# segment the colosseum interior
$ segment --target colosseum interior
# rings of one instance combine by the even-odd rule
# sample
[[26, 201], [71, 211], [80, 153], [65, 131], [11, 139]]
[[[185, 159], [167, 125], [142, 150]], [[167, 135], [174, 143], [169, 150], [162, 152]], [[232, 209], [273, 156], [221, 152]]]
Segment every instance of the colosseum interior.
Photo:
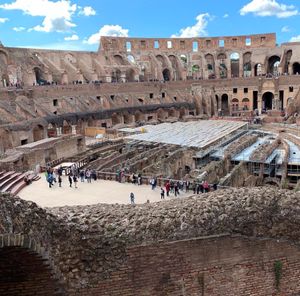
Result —
[[[151, 39], [143, 38], [101, 37], [98, 52], [87, 52], [0, 47], [0, 213], [0, 295], [123, 296], [162, 296], [273, 295], [300, 296], [299, 201], [300, 175], [300, 43], [284, 43], [277, 47], [275, 33], [225, 37]], [[139, 174], [143, 184], [148, 184], [155, 177], [160, 187], [170, 180], [196, 185], [206, 181], [215, 189], [208, 193], [190, 192], [188, 197], [137, 205], [103, 204], [46, 208], [16, 197], [26, 186], [34, 186], [37, 170], [57, 166], [69, 162], [79, 170], [93, 170], [99, 180], [114, 180], [122, 171], [125, 182], [131, 179], [132, 174]]]

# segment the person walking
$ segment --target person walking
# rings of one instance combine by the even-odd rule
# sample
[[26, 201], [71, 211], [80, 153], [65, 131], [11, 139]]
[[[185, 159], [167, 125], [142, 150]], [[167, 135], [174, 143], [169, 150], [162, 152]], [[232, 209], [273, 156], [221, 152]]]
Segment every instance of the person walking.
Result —
[[168, 181], [165, 186], [166, 190], [166, 194], [168, 198], [169, 197], [170, 187], [170, 182]]
[[59, 187], [63, 187], [61, 186], [62, 184], [62, 179], [61, 175], [58, 175], [58, 179]]
[[163, 188], [161, 186], [161, 199], [165, 199], [165, 192]]
[[130, 195], [130, 200], [131, 204], [135, 204], [135, 197], [133, 192], [131, 192]]
[[73, 180], [75, 187], [76, 188], [77, 188], [77, 184], [78, 180], [76, 175], [73, 176]]
[[69, 187], [72, 187], [72, 178], [71, 174], [68, 175]]

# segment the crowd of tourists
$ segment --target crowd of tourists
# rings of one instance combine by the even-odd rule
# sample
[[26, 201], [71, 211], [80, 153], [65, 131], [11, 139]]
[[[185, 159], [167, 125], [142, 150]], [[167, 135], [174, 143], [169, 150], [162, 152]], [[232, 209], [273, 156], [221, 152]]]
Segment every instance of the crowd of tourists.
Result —
[[72, 166], [67, 170], [60, 166], [60, 167], [56, 169], [49, 167], [48, 166], [45, 172], [45, 174], [46, 181], [47, 181], [50, 189], [53, 185], [54, 186], [57, 182], [59, 187], [62, 187], [63, 178], [62, 178], [64, 170], [67, 177], [70, 188], [74, 185], [74, 188], [78, 188], [77, 185], [78, 181], [83, 182], [92, 183], [92, 180], [96, 181], [97, 179], [97, 174], [95, 170], [85, 169], [86, 170], [81, 170], [77, 168], [74, 166]]

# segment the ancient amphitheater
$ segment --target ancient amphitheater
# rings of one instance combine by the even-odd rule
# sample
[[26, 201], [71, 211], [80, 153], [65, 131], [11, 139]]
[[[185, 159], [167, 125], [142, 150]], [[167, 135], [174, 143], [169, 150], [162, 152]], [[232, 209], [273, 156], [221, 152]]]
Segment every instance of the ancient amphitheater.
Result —
[[[99, 50], [95, 52], [77, 52], [0, 47], [0, 253], [0, 295], [123, 296], [159, 296], [276, 295], [293, 296], [300, 295], [300, 233], [299, 229], [300, 145], [300, 43], [286, 43], [276, 46], [276, 34], [204, 38], [147, 39], [137, 38], [101, 37]], [[117, 180], [122, 173], [124, 183], [139, 174], [144, 185], [155, 176], [162, 188], [168, 180], [190, 184], [190, 192], [187, 197], [134, 205], [101, 203], [89, 205], [44, 208], [15, 196], [31, 187], [33, 201], [38, 169], [65, 165], [66, 171], [75, 169], [95, 171], [99, 180]], [[208, 193], [194, 194], [193, 188], [204, 181], [219, 188]], [[25, 177], [33, 180], [28, 186]], [[43, 196], [49, 191], [46, 184]]]

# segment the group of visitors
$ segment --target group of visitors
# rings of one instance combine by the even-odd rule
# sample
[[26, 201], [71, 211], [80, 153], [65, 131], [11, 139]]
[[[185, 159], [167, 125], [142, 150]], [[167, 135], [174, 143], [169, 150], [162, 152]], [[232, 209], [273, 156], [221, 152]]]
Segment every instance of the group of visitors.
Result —
[[[97, 179], [97, 175], [95, 170], [85, 169], [87, 170], [80, 170], [74, 166], [71, 166], [66, 174], [68, 178], [69, 186], [70, 188], [74, 183], [74, 188], [78, 188], [77, 185], [79, 178], [81, 182], [85, 182], [86, 179], [87, 183], [91, 183], [93, 179], [95, 182]], [[61, 165], [58, 169], [54, 169], [48, 166], [45, 172], [46, 181], [48, 182], [50, 188], [56, 183], [58, 183], [59, 187], [62, 187], [62, 181], [63, 181], [62, 177], [64, 169]]]

